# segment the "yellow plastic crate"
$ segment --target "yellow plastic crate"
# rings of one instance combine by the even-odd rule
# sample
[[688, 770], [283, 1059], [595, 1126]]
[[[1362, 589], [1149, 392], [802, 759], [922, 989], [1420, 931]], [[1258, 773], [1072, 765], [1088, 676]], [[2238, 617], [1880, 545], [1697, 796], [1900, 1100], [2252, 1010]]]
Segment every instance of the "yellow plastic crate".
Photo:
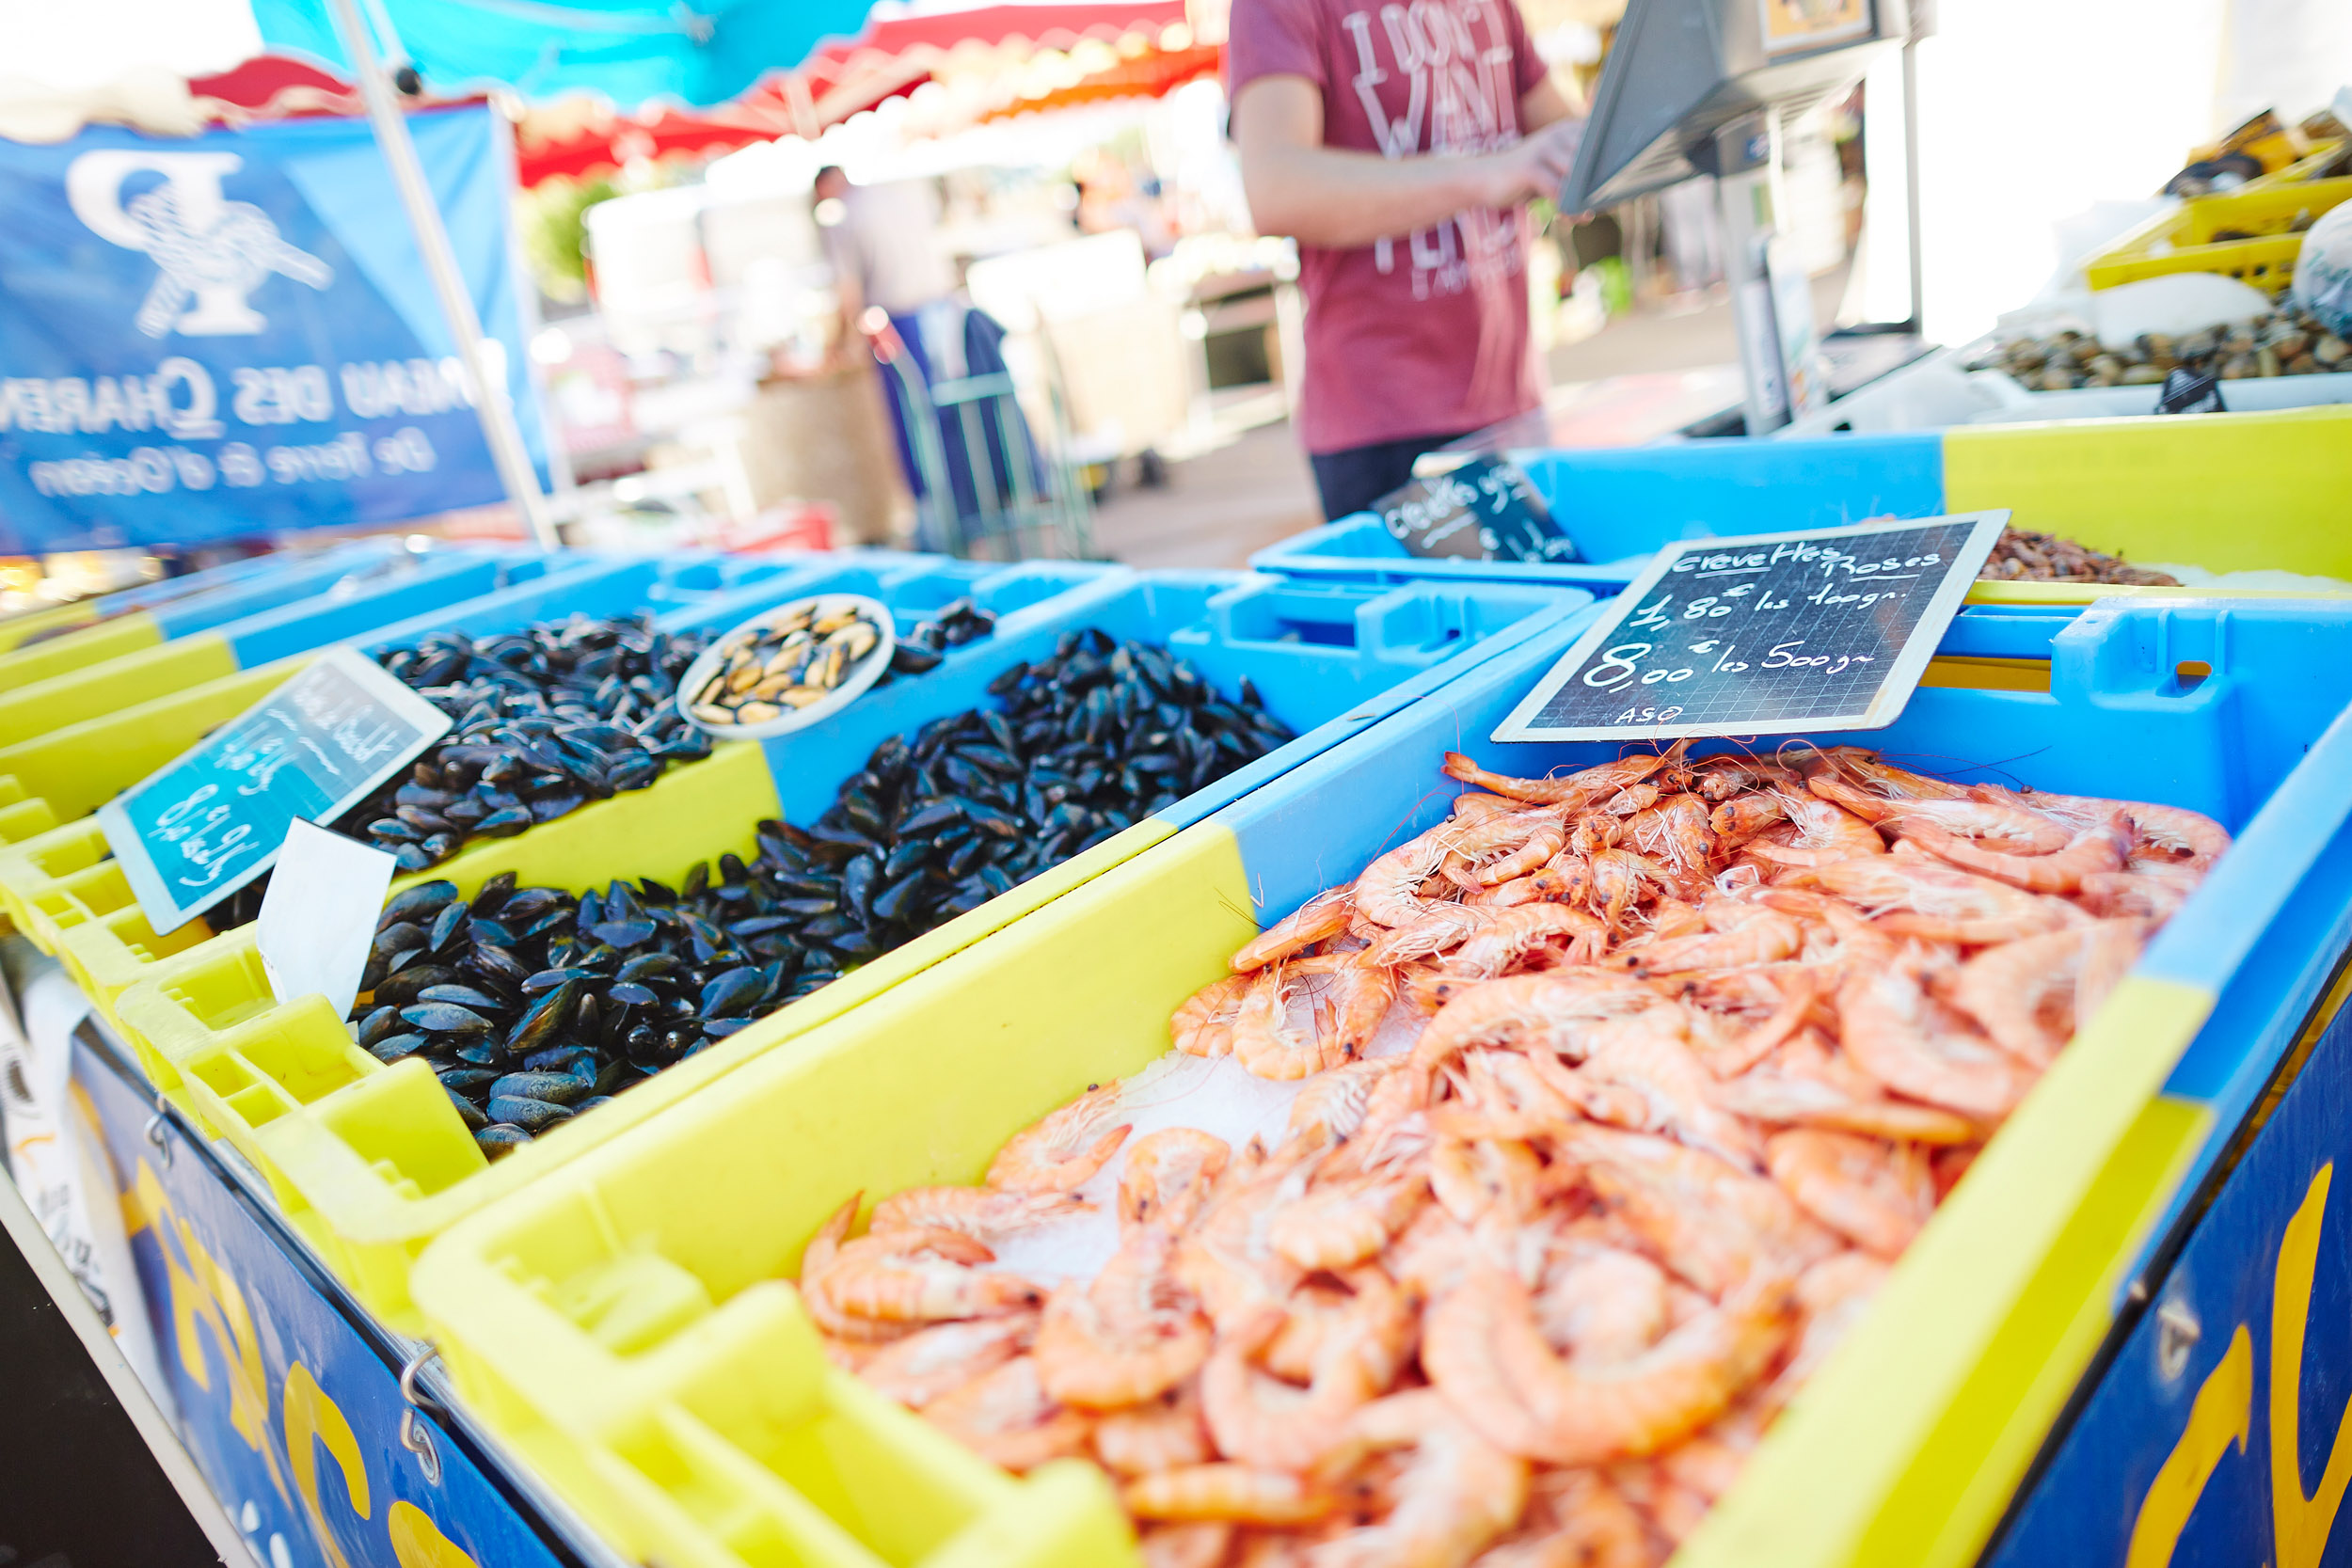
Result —
[[[412, 1258], [456, 1220], [688, 1097], [747, 1061], [868, 1000], [1173, 832], [1149, 819], [699, 1053], [490, 1164], [425, 1064], [412, 1059], [388, 1067], [353, 1044], [348, 1028], [317, 995], [275, 1003], [248, 927], [190, 944], [153, 934], [112, 863], [70, 884], [70, 896], [90, 905], [121, 902], [63, 931], [59, 954], [86, 991], [112, 1002], [111, 1014], [151, 1078], [182, 1085], [202, 1126], [241, 1151], [263, 1175], [285, 1213], [367, 1306], [393, 1328], [412, 1333], [420, 1324], [407, 1294]], [[446, 878], [469, 896], [491, 877], [511, 870], [522, 883], [579, 888], [620, 878], [678, 882], [693, 864], [726, 852], [755, 856], [755, 824], [780, 812], [771, 773], [757, 745], [736, 744], [665, 775], [652, 787], [596, 803], [512, 839], [485, 841], [397, 887]]]
[[0, 691], [11, 690], [160, 644], [166, 640], [160, 625], [151, 614], [135, 611], [34, 644], [0, 654]]
[[[2083, 266], [2090, 287], [2096, 291], [2160, 276], [2201, 272], [2223, 274], [2278, 296], [2290, 285], [2303, 235], [2291, 227], [2301, 214], [2316, 217], [2352, 197], [2352, 177], [2252, 184], [2225, 194], [2189, 198], [2179, 209], [2161, 214], [2130, 230], [2088, 259]], [[2217, 236], [2233, 233], [2253, 237], [2222, 239]]]
[[[799, 1530], [812, 1498], [840, 1484], [808, 1410], [767, 1396], [818, 1354], [788, 1286], [807, 1240], [847, 1196], [978, 1180], [1007, 1137], [1092, 1084], [1133, 1073], [1168, 1051], [1168, 1015], [1269, 916], [1444, 811], [1434, 765], [1449, 746], [1521, 772], [1590, 762], [1605, 748], [1496, 747], [1484, 736], [1570, 641], [1572, 632], [1481, 671], [850, 1014], [738, 1070], [726, 1083], [452, 1229], [414, 1267], [413, 1294], [468, 1405], [631, 1559], [723, 1568], [820, 1559]], [[2352, 641], [2352, 618], [2335, 603], [2309, 613], [2269, 602], [2098, 606], [2053, 655], [2053, 691], [1921, 691], [1896, 730], [1844, 737], [1947, 760], [2002, 759], [2027, 782], [2221, 809], [2243, 832], [2236, 852], [2023, 1104], [1921, 1237], [1841, 1353], [1816, 1377], [1677, 1561], [1679, 1568], [1954, 1568], [1973, 1560], [2105, 1332], [2122, 1279], [2188, 1171], [2228, 1139], [2216, 1102], [2169, 1078], [2185, 1049], [2250, 1058], [2293, 966], [2239, 990], [2230, 983], [2254, 940], [2325, 974], [2341, 952], [2341, 895], [2297, 927], [2290, 890], [2342, 887], [2341, 869], [2310, 870], [2352, 807], [2337, 766], [2352, 736], [2329, 725], [2346, 677], [2282, 691], [2273, 677]], [[870, 1534], [850, 1564], [1026, 1568], [1046, 1562], [1017, 1535], [954, 1539], [922, 1559]], [[910, 1418], [904, 1447], [866, 1458], [919, 1507], [927, 1438]], [[2252, 745], [2207, 711], [2257, 695], [2273, 730]], [[2186, 659], [2211, 661], [2204, 697], [2173, 707], [2153, 702]], [[2207, 1021], [2226, 990], [2239, 1011]], [[691, 1431], [692, 1447], [651, 1436]]]
[[28, 638], [51, 632], [60, 627], [80, 626], [98, 618], [101, 605], [92, 598], [24, 612], [0, 621], [0, 656], [13, 652], [24, 646]]
[[238, 661], [230, 641], [217, 632], [202, 632], [169, 642], [143, 647], [0, 692], [0, 745], [10, 745], [238, 672]]
[[[2352, 495], [2352, 404], [2280, 411], [2166, 418], [2148, 417], [1955, 428], [1942, 435], [1945, 503], [1950, 513], [2009, 507], [2018, 527], [2056, 532], [2132, 561], [2188, 562], [2217, 572], [2269, 568], [2352, 580], [2352, 529], [2344, 528], [2345, 498]], [[2074, 588], [2066, 584], [1977, 584], [1970, 602], [2037, 602], [2025, 594]], [[2225, 588], [2189, 593], [2246, 596]]]

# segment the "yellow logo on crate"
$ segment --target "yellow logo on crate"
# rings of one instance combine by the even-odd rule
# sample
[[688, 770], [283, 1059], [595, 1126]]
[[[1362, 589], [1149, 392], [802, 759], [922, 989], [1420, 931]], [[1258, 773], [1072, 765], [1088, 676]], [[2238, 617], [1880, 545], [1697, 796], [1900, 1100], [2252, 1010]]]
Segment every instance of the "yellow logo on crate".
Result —
[[[2333, 1164], [2320, 1168], [2281, 1237], [2274, 1275], [2267, 1423], [2276, 1568], [2317, 1568], [2352, 1476], [2352, 1407], [2340, 1418], [2317, 1492], [2304, 1495], [2298, 1459], [2304, 1344], [2312, 1291]], [[2126, 1568], [2162, 1568], [2170, 1559], [2211, 1475], [2233, 1448], [2243, 1455], [2251, 1430], [2254, 1353], [2248, 1324], [2236, 1324], [2227, 1353], [2199, 1388], [2185, 1430], [2144, 1497], [2127, 1554]]]
[[[225, 1366], [232, 1428], [264, 1462], [282, 1499], [287, 1499], [286, 1484], [269, 1428], [270, 1404], [257, 1334], [241, 1287], [208, 1253], [186, 1222], [176, 1215], [152, 1168], [142, 1159], [135, 1184], [140, 1222], [152, 1225], [164, 1262], [180, 1363], [199, 1388], [210, 1393], [214, 1385], [199, 1325], [211, 1329]], [[351, 1510], [361, 1522], [371, 1521], [371, 1490], [360, 1445], [345, 1415], [298, 1359], [289, 1368], [281, 1393], [286, 1461], [302, 1504], [331, 1568], [351, 1568], [326, 1516], [318, 1484], [318, 1447], [323, 1444], [340, 1470]], [[472, 1557], [442, 1534], [428, 1515], [408, 1502], [395, 1501], [385, 1517], [386, 1541], [401, 1568], [479, 1568]]]

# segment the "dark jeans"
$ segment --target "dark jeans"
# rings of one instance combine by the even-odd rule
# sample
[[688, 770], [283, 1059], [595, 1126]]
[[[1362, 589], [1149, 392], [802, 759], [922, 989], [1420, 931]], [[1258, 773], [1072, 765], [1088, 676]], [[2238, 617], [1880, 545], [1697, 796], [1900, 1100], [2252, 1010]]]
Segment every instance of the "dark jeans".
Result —
[[1327, 521], [1369, 509], [1375, 501], [1406, 484], [1412, 477], [1412, 466], [1419, 456], [1439, 449], [1460, 438], [1459, 433], [1393, 440], [1309, 456]]

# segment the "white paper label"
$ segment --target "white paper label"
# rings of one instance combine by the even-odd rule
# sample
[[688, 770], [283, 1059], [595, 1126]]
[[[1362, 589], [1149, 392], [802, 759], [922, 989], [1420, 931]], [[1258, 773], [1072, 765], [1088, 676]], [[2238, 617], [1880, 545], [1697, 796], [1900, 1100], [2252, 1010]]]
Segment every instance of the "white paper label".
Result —
[[257, 945], [274, 994], [280, 1003], [312, 992], [323, 994], [342, 1017], [352, 1007], [397, 864], [394, 856], [298, 819], [289, 826], [257, 922]]

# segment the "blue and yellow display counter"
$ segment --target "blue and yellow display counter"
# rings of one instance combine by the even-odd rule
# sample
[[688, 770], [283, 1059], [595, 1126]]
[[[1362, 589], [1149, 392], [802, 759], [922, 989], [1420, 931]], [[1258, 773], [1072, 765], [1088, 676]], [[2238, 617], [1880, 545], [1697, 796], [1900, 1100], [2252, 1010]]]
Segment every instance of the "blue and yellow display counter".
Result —
[[[1596, 588], [1629, 580], [1658, 547], [1670, 541], [2007, 508], [2019, 527], [2058, 533], [2137, 562], [2196, 565], [2217, 573], [2265, 568], [2352, 580], [2352, 532], [2344, 526], [2345, 499], [2352, 496], [2352, 407], [2335, 406], [2266, 413], [2103, 420], [1769, 441], [1703, 441], [1616, 450], [1515, 453], [1585, 561], [1578, 565], [1537, 565], [1410, 558], [1369, 512], [1342, 519], [1258, 552], [1251, 564], [1288, 575], [1364, 581], [1424, 578], [1547, 580]], [[2086, 592], [2073, 584], [1981, 584], [1974, 602], [2081, 602]]]

